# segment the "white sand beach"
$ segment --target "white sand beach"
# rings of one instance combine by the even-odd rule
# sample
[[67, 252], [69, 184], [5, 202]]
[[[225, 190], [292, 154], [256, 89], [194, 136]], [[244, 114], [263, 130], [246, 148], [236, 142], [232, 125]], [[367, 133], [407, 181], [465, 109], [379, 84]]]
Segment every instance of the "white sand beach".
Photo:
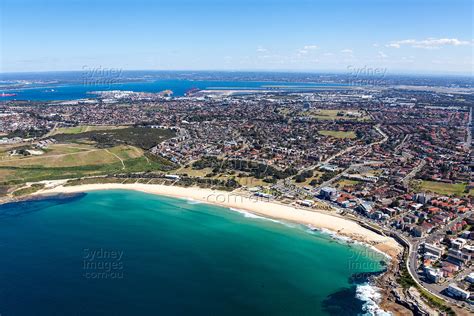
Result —
[[304, 209], [269, 201], [265, 199], [254, 196], [246, 196], [230, 192], [210, 190], [193, 187], [188, 188], [182, 187], [151, 184], [128, 184], [111, 183], [107, 184], [90, 184], [74, 186], [64, 186], [60, 185], [53, 188], [48, 188], [38, 191], [33, 195], [44, 195], [66, 193], [74, 193], [98, 190], [103, 190], [120, 189], [141, 191], [147, 193], [179, 198], [191, 199], [197, 201], [235, 209], [244, 210], [254, 214], [270, 218], [277, 219], [309, 225], [316, 228], [326, 229], [355, 240], [369, 244], [393, 258], [402, 250], [401, 246], [392, 238], [380, 235], [361, 226], [352, 220], [314, 210]]

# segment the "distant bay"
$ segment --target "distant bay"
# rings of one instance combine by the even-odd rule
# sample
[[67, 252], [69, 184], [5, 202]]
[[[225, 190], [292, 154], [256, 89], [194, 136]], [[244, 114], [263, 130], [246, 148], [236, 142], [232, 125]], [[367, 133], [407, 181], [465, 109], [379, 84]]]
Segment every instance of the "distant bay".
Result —
[[364, 296], [367, 292], [366, 276], [383, 270], [382, 260], [383, 256], [357, 244], [344, 244], [323, 233], [312, 231], [303, 226], [278, 222], [214, 206], [137, 192], [115, 190], [93, 192], [65, 198], [54, 198], [0, 205], [0, 283], [0, 304], [2, 314], [9, 315], [157, 315], [350, 315], [363, 314], [376, 307], [369, 297]]

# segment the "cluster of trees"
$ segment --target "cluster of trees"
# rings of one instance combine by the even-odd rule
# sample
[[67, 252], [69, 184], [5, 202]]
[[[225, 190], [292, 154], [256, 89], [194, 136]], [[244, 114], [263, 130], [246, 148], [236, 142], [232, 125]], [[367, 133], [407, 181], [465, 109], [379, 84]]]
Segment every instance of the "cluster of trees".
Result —
[[24, 138], [37, 138], [42, 136], [48, 133], [48, 130], [44, 129], [38, 129], [30, 128], [32, 129], [21, 130], [19, 129], [11, 132], [6, 136], [9, 138], [13, 138], [17, 137]]
[[269, 165], [257, 162], [237, 159], [219, 159], [213, 156], [207, 156], [193, 163], [192, 168], [197, 170], [201, 170], [205, 168], [211, 168], [213, 174], [223, 173], [230, 171], [238, 171], [245, 172], [258, 179], [271, 178], [274, 180], [283, 179], [297, 174], [297, 170], [291, 167], [281, 170]]
[[227, 180], [208, 178], [198, 178], [184, 177], [180, 179], [179, 184], [184, 186], [188, 186], [197, 185], [200, 187], [212, 187], [220, 189], [228, 190], [232, 190], [237, 188], [241, 186], [240, 185], [235, 179], [227, 179]]
[[88, 139], [98, 143], [98, 146], [103, 148], [110, 147], [121, 144], [133, 145], [141, 148], [147, 150], [155, 146], [165, 140], [175, 136], [175, 132], [167, 129], [159, 129], [140, 127], [129, 127], [131, 128], [115, 129], [100, 131], [93, 131], [75, 134], [65, 134], [55, 135], [54, 138], [59, 141], [67, 141], [83, 139]]
[[311, 170], [306, 170], [308, 171], [304, 171], [297, 175], [292, 178], [298, 183], [306, 182], [307, 178], [311, 178], [313, 175], [313, 171]]

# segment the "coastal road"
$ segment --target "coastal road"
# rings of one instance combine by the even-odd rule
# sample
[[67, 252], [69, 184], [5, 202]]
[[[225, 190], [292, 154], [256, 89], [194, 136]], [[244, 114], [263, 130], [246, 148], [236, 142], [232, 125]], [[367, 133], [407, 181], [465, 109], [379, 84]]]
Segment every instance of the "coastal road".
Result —
[[[448, 227], [447, 227], [428, 236], [428, 238], [421, 238], [413, 239], [403, 235], [400, 232], [387, 227], [381, 228], [378, 223], [372, 222], [372, 224], [389, 236], [396, 236], [399, 240], [403, 240], [406, 245], [408, 245], [408, 260], [405, 261], [406, 267], [413, 280], [422, 288], [431, 294], [446, 302], [449, 305], [459, 306], [462, 302], [454, 299], [444, 294], [443, 291], [447, 288], [448, 284], [455, 281], [455, 280], [450, 280], [446, 282], [437, 284], [424, 282], [420, 277], [417, 270], [419, 265], [418, 256], [419, 247], [424, 242], [432, 242], [436, 239], [439, 239], [443, 237]], [[473, 212], [468, 212], [455, 220], [451, 224], [456, 223], [471, 215]], [[468, 274], [469, 271], [462, 271], [455, 279], [459, 280], [464, 276]], [[474, 307], [466, 304], [467, 308], [472, 312], [474, 311]], [[362, 221], [366, 223], [367, 219], [356, 215]]]
[[[447, 287], [444, 283], [451, 283], [447, 281], [441, 284], [431, 283], [424, 282], [420, 277], [417, 270], [419, 265], [418, 258], [419, 246], [424, 242], [431, 242], [435, 240], [443, 237], [448, 229], [453, 225], [463, 220], [467, 217], [470, 216], [471, 212], [467, 213], [462, 215], [441, 230], [435, 232], [429, 236], [429, 240], [425, 238], [423, 239], [418, 239], [412, 242], [397, 232], [391, 231], [392, 233], [397, 234], [397, 236], [405, 241], [409, 244], [409, 253], [407, 262], [407, 268], [410, 274], [417, 284], [428, 292], [445, 301], [452, 304], [457, 305], [461, 303], [461, 301], [456, 300], [442, 293]], [[473, 307], [469, 307], [473, 312]]]

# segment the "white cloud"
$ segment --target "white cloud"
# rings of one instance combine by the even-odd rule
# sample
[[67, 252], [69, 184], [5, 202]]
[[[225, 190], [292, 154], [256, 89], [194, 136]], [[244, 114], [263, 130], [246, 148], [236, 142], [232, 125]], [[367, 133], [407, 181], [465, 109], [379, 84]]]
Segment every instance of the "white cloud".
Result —
[[259, 46], [256, 51], [259, 53], [264, 53], [269, 51], [266, 49], [266, 48]]
[[408, 40], [393, 41], [386, 45], [386, 47], [393, 48], [399, 48], [402, 46], [409, 46], [414, 48], [433, 49], [438, 49], [445, 46], [458, 46], [469, 45], [472, 44], [468, 41], [460, 40], [456, 38], [442, 38], [438, 39], [434, 38], [427, 38], [429, 39], [422, 40], [406, 39]]
[[341, 50], [341, 53], [348, 54], [352, 54], [353, 52], [353, 50], [351, 49], [345, 49]]
[[387, 58], [389, 56], [387, 55], [382, 51], [379, 51], [378, 54], [379, 57], [383, 59]]
[[398, 43], [389, 43], [391, 44], [387, 44], [386, 47], [393, 48], [399, 48], [402, 46]]

